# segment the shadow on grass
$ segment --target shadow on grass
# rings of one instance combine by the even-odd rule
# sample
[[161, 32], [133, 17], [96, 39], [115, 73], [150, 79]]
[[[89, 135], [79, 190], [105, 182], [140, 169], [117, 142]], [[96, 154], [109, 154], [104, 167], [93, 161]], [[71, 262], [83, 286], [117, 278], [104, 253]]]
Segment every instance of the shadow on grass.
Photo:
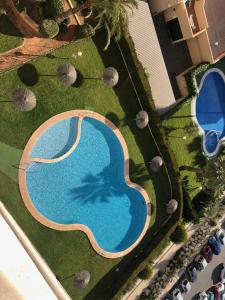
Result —
[[0, 16], [0, 33], [6, 35], [10, 36], [14, 36], [21, 37], [22, 35], [20, 33], [14, 26], [7, 17], [7, 16], [3, 14], [1, 15]]
[[190, 143], [186, 145], [189, 153], [195, 152], [194, 157], [193, 164], [200, 167], [204, 167], [206, 162], [206, 160], [203, 154], [202, 153], [202, 140], [200, 136], [196, 136], [191, 143]]
[[77, 88], [81, 87], [83, 85], [84, 81], [85, 80], [83, 75], [82, 74], [80, 70], [76, 69], [77, 74], [77, 78], [75, 82], [72, 86], [72, 87]]
[[38, 81], [40, 76], [36, 68], [33, 64], [29, 63], [27, 63], [18, 68], [17, 73], [18, 76], [23, 83], [28, 86], [34, 86]]
[[[99, 32], [93, 39], [106, 68], [112, 66], [118, 70], [120, 78], [118, 85], [113, 89], [117, 95], [125, 115], [126, 126], [128, 126], [133, 135], [145, 162], [145, 165], [135, 165], [131, 159], [130, 176], [133, 181], [142, 185], [146, 180], [152, 180], [156, 196], [156, 200], [157, 206], [154, 208], [156, 212], [156, 222], [149, 229], [137, 247], [127, 255], [121, 259], [121, 261], [105, 275], [89, 293], [84, 299], [88, 300], [97, 299], [112, 299], [120, 288], [125, 284], [128, 278], [139, 268], [140, 264], [148, 258], [149, 254], [158, 244], [164, 235], [162, 231], [168, 231], [174, 219], [170, 219], [168, 226], [161, 228], [160, 234], [156, 234], [160, 226], [167, 217], [165, 207], [165, 203], [169, 200], [170, 196], [168, 181], [164, 168], [158, 174], [152, 174], [146, 166], [153, 157], [158, 154], [157, 150], [147, 129], [138, 129], [133, 121], [137, 113], [140, 109], [136, 96], [130, 83], [127, 72], [125, 68], [119, 52], [116, 46], [113, 42], [107, 51], [103, 51], [104, 32]], [[133, 79], [139, 95], [143, 104], [143, 109], [149, 113], [150, 119], [155, 118], [155, 114], [152, 115], [152, 111], [149, 105], [150, 92], [147, 94], [137, 73], [135, 65], [129, 49], [125, 41], [121, 41], [121, 45], [125, 51], [126, 60], [130, 70], [133, 75]], [[153, 130], [158, 132], [158, 128], [153, 125]], [[119, 267], [119, 272], [115, 271]]]

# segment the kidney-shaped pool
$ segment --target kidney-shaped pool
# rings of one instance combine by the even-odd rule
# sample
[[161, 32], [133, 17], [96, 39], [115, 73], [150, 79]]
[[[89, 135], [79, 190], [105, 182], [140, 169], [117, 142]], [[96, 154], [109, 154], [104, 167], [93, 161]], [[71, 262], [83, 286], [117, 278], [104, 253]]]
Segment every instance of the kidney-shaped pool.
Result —
[[19, 180], [22, 197], [28, 209], [36, 219], [45, 225], [58, 230], [81, 230], [85, 232], [96, 251], [106, 257], [119, 257], [131, 251], [138, 243], [148, 228], [150, 218], [148, 213], [149, 201], [147, 193], [139, 186], [129, 181], [129, 159], [125, 141], [117, 128], [108, 120], [98, 114], [87, 111], [70, 111], [56, 116], [47, 121], [33, 134], [24, 151], [20, 165], [25, 167], [19, 170]]

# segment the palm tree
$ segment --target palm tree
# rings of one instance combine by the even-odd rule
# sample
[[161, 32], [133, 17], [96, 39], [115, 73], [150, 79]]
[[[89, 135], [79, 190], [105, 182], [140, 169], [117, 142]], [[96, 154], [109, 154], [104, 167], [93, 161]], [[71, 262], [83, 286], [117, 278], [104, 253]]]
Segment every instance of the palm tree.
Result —
[[133, 8], [137, 8], [137, 0], [87, 0], [79, 5], [79, 4], [75, 7], [64, 12], [55, 18], [56, 22], [61, 23], [64, 19], [68, 18], [72, 14], [77, 13], [83, 10], [88, 8], [92, 8], [97, 14], [96, 19], [98, 21], [95, 30], [103, 26], [106, 28], [107, 34], [107, 42], [105, 48], [106, 49], [108, 48], [112, 36], [115, 36], [116, 40], [120, 39], [123, 33], [127, 33], [128, 27], [128, 9], [132, 10]]
[[4, 10], [6, 14], [9, 19], [20, 32], [26, 37], [30, 37], [37, 36], [38, 34], [36, 29], [29, 24], [29, 23], [17, 9], [14, 4], [13, 0], [1, 0], [0, 3], [0, 8]]
[[206, 167], [202, 168], [198, 168], [187, 166], [182, 166], [181, 165], [180, 170], [185, 170], [189, 171], [194, 172], [199, 176], [201, 177], [205, 186], [209, 190], [213, 191], [214, 196], [218, 197], [222, 197], [221, 196], [225, 190], [225, 160], [223, 156], [219, 156], [211, 159], [207, 161], [207, 163]]

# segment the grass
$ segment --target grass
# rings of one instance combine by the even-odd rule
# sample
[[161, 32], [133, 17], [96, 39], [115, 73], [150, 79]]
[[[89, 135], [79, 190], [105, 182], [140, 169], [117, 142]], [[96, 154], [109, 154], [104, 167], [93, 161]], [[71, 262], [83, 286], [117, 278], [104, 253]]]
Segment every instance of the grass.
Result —
[[[73, 299], [93, 299], [90, 293], [91, 289], [95, 291], [96, 299], [101, 299], [100, 294], [105, 289], [110, 288], [112, 277], [116, 274], [115, 269], [118, 264], [126, 273], [126, 267], [134, 257], [134, 251], [122, 259], [106, 259], [96, 254], [90, 245], [85, 235], [81, 232], [58, 232], [43, 226], [34, 219], [25, 208], [16, 181], [15, 171], [12, 166], [18, 164], [21, 152], [31, 135], [41, 124], [52, 116], [61, 112], [74, 109], [91, 109], [107, 117], [117, 124], [126, 141], [131, 159], [130, 178], [145, 188], [155, 208], [151, 221], [151, 229], [155, 229], [162, 223], [166, 216], [165, 209], [165, 202], [168, 198], [168, 181], [163, 168], [158, 174], [152, 174], [146, 164], [157, 152], [148, 130], [140, 130], [136, 128], [134, 118], [139, 109], [136, 98], [115, 44], [106, 53], [101, 50], [101, 44], [102, 36], [97, 35], [94, 42], [88, 39], [77, 42], [55, 51], [51, 58], [41, 57], [32, 61], [30, 65], [19, 69], [0, 74], [1, 103], [0, 116], [1, 121], [0, 132], [0, 152], [5, 163], [0, 163], [0, 198], [4, 203], [53, 271], [57, 275], [64, 286]], [[14, 87], [26, 85], [37, 95], [37, 107], [31, 112], [21, 113], [9, 103], [9, 97]], [[64, 62], [71, 62], [83, 76], [83, 80], [79, 80], [77, 87], [65, 88], [55, 78], [57, 67]], [[115, 66], [119, 71], [120, 81], [115, 89], [108, 88], [100, 79], [105, 66]], [[83, 269], [89, 270], [91, 274], [91, 281], [88, 287], [83, 290], [74, 289], [72, 274]], [[71, 56], [76, 53], [81, 50], [83, 55], [75, 59]], [[30, 76], [24, 76], [24, 68], [34, 80], [29, 80]], [[150, 230], [146, 240], [154, 231]]]
[[[194, 123], [192, 119], [191, 102], [187, 102], [182, 104], [169, 113], [164, 116], [163, 126], [166, 131], [170, 146], [176, 158], [178, 165], [180, 166], [184, 165], [196, 167], [203, 167], [205, 164], [205, 158], [202, 152], [202, 139], [198, 132], [198, 129]], [[196, 175], [193, 173], [185, 171], [181, 171], [181, 175], [183, 180], [187, 180], [187, 190], [192, 200], [200, 190], [200, 183], [196, 179]], [[220, 68], [225, 74], [225, 57], [217, 63], [211, 66], [211, 68]], [[198, 84], [200, 84], [201, 79], [204, 74], [200, 75], [197, 79]], [[222, 150], [222, 154], [224, 154], [224, 150]]]
[[3, 53], [20, 46], [22, 44], [23, 40], [22, 36], [21, 35], [14, 26], [4, 14], [3, 14], [1, 15], [0, 16], [0, 53]]

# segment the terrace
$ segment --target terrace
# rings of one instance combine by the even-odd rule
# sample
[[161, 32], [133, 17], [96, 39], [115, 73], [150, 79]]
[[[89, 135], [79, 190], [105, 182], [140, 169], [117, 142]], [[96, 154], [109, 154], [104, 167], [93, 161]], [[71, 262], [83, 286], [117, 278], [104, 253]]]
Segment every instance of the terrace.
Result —
[[225, 1], [223, 0], [215, 0], [213, 1], [207, 0], [205, 4], [205, 11], [208, 23], [208, 26], [207, 31], [214, 59], [216, 60], [217, 59], [225, 53], [225, 24], [224, 19], [225, 5]]

